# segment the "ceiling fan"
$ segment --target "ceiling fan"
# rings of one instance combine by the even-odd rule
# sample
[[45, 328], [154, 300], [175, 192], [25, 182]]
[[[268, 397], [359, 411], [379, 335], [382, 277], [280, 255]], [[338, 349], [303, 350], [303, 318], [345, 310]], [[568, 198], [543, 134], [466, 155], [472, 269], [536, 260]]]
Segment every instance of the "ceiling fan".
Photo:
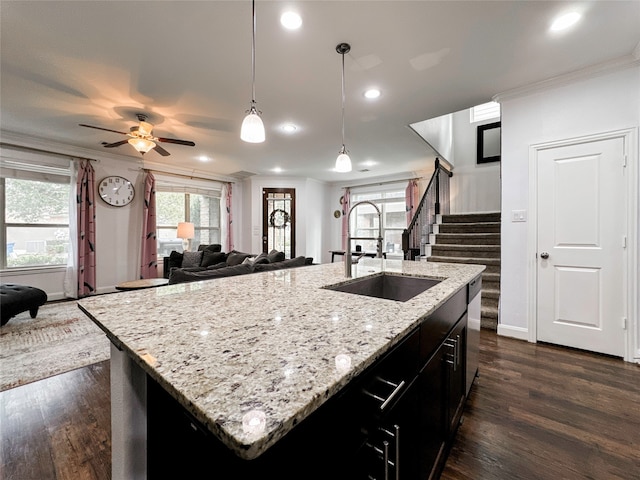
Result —
[[137, 116], [140, 125], [132, 126], [129, 133], [83, 124], [79, 124], [80, 126], [102, 130], [120, 134], [130, 137], [129, 139], [113, 143], [102, 142], [104, 148], [114, 148], [129, 142], [137, 151], [143, 155], [150, 150], [155, 149], [161, 156], [168, 156], [171, 154], [157, 143], [159, 142], [172, 143], [182, 145], [191, 146], [195, 146], [195, 142], [191, 141], [170, 138], [156, 137], [153, 134], [153, 125], [147, 121], [147, 115], [138, 113]]

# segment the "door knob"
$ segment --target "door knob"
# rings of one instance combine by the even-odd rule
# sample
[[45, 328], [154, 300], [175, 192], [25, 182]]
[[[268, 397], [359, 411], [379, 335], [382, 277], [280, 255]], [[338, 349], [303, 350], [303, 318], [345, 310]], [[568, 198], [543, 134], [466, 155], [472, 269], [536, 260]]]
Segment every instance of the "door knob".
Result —
[[540, 255], [542, 259], [548, 259], [549, 257], [549, 253], [545, 252], [542, 252]]

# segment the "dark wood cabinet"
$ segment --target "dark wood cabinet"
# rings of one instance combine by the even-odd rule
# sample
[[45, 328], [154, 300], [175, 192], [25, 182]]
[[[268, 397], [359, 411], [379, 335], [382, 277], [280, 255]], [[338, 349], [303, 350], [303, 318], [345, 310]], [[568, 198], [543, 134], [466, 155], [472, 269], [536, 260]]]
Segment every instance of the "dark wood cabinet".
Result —
[[466, 308], [467, 292], [464, 288], [408, 335], [394, 348], [257, 459], [248, 461], [239, 458], [196, 420], [160, 386], [148, 377], [148, 478], [226, 478], [224, 472], [233, 471], [233, 479], [276, 478], [282, 479], [421, 480], [439, 477], [462, 414], [466, 392]]

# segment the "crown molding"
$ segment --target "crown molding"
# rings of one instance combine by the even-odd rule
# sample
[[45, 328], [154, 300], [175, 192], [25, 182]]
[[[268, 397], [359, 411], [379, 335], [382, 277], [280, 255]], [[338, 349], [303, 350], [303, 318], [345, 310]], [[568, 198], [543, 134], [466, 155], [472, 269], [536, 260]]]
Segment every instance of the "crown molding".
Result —
[[576, 82], [635, 67], [640, 66], [640, 42], [634, 50], [632, 54], [627, 55], [571, 72], [527, 85], [496, 94], [491, 99], [499, 103], [503, 101], [525, 96], [542, 91], [572, 84]]

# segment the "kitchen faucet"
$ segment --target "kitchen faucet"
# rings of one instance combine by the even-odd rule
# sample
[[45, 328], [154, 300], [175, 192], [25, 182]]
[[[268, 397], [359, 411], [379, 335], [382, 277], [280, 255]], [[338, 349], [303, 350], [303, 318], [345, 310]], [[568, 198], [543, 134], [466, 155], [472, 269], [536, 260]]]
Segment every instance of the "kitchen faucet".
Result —
[[[377, 258], [382, 258], [382, 221], [380, 209], [373, 203], [365, 200], [355, 203], [349, 210], [347, 218], [347, 237], [345, 259], [345, 275], [348, 279], [352, 277], [352, 265], [351, 240], [377, 240]], [[361, 204], [370, 204], [376, 211], [378, 216], [379, 232], [378, 237], [351, 237], [350, 230], [350, 217], [353, 210]]]

